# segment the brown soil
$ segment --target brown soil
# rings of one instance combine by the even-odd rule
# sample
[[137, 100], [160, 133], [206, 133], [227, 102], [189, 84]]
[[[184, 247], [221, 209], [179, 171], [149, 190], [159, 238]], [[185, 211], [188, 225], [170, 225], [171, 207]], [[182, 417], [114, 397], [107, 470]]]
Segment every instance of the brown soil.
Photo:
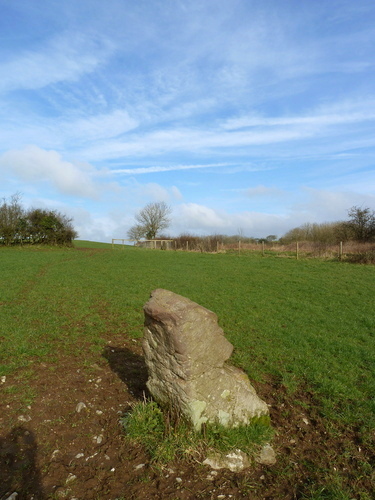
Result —
[[[95, 353], [86, 346], [77, 346], [77, 356], [61, 357], [48, 363], [34, 362], [32, 377], [20, 373], [7, 377], [0, 387], [4, 388], [27, 383], [34, 393], [29, 406], [19, 392], [5, 391], [0, 403], [0, 500], [6, 499], [14, 492], [18, 493], [17, 500], [65, 499], [171, 499], [289, 499], [308, 498], [307, 493], [325, 472], [331, 471], [345, 478], [346, 486], [371, 492], [371, 477], [358, 477], [358, 462], [364, 460], [366, 451], [350, 433], [343, 442], [342, 434], [335, 437], [327, 431], [327, 423], [319, 417], [312, 397], [308, 394], [289, 397], [280, 385], [272, 383], [256, 385], [257, 392], [270, 404], [271, 417], [276, 433], [273, 444], [278, 456], [277, 464], [269, 467], [256, 465], [242, 473], [223, 471], [214, 472], [196, 461], [179, 461], [162, 468], [154, 467], [141, 447], [127, 442], [119, 419], [130, 407], [131, 403], [142, 397], [145, 390], [146, 372], [139, 342], [117, 337], [108, 342], [103, 352]], [[351, 453], [350, 460], [346, 457], [349, 448]], [[324, 495], [318, 498], [336, 498]], [[371, 498], [357, 496], [352, 498]]]

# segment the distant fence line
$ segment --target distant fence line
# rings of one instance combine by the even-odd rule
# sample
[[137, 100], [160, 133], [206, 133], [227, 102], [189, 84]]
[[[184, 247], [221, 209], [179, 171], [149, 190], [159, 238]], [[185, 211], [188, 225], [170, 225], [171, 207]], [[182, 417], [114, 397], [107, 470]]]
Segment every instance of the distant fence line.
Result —
[[125, 242], [133, 242], [135, 245], [136, 241], [137, 240], [125, 239], [117, 238], [113, 238], [112, 241], [112, 249], [114, 249], [115, 243], [117, 241], [123, 242], [122, 243], [122, 245], [125, 246]]
[[124, 239], [118, 238], [112, 238], [112, 248], [114, 248], [115, 242], [120, 241], [124, 247], [126, 242], [132, 242], [136, 246], [146, 248], [171, 250], [173, 245], [174, 240], [170, 239], [164, 239], [142, 240]]
[[197, 252], [208, 253], [236, 253], [239, 255], [245, 255], [251, 252], [259, 252], [264, 256], [272, 253], [296, 258], [305, 257], [337, 258], [344, 261], [348, 256], [366, 254], [372, 262], [375, 258], [375, 244], [350, 241], [331, 244], [323, 242], [301, 241], [297, 241], [286, 244], [278, 242], [259, 242], [249, 243], [240, 239], [236, 242], [229, 243], [221, 241], [219, 237], [189, 237], [186, 236], [173, 239], [165, 239], [144, 240], [140, 241], [125, 239], [112, 239], [112, 249], [116, 241], [120, 241], [125, 247], [125, 242], [131, 242], [136, 246], [143, 248]]
[[136, 245], [137, 246], [145, 248], [157, 249], [168, 250], [172, 250], [173, 248], [173, 244], [174, 240], [172, 239], [154, 239], [152, 240], [142, 240], [137, 242]]

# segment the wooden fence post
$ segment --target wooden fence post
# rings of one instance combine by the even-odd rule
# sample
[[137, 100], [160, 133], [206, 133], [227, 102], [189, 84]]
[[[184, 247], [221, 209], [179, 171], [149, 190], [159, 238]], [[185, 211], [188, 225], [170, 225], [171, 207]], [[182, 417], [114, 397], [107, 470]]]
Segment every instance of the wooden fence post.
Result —
[[296, 258], [298, 261], [299, 257], [299, 244], [297, 240], [296, 245]]

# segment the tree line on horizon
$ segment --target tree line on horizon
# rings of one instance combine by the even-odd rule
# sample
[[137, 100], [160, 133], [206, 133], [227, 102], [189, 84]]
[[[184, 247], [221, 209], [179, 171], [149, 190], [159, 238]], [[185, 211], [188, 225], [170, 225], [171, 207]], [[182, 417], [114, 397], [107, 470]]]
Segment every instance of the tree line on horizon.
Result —
[[287, 232], [280, 240], [281, 243], [286, 244], [296, 241], [307, 241], [324, 243], [329, 244], [336, 244], [340, 242], [355, 241], [363, 243], [375, 242], [375, 212], [367, 207], [354, 206], [348, 210], [348, 220], [343, 221], [320, 223], [306, 223]]
[[[274, 235], [270, 235], [264, 238], [245, 237], [241, 228], [237, 235], [231, 236], [224, 235], [196, 236], [185, 233], [173, 238], [182, 248], [189, 244], [198, 247], [203, 245], [212, 248], [219, 242], [231, 243], [241, 241], [248, 243], [276, 243], [287, 244], [297, 241], [307, 241], [324, 243], [329, 245], [352, 240], [364, 243], [375, 241], [375, 212], [367, 207], [353, 206], [348, 212], [349, 219], [344, 221], [321, 223], [306, 223], [289, 231], [279, 239]], [[20, 194], [15, 194], [8, 200], [4, 198], [0, 204], [0, 245], [31, 244], [64, 245], [72, 245], [73, 241], [78, 235], [72, 224], [72, 219], [61, 213], [53, 210], [34, 208], [25, 211], [20, 202]], [[164, 202], [157, 202], [148, 204], [135, 215], [137, 223], [128, 230], [128, 237], [136, 241], [159, 239], [173, 239], [160, 233], [169, 227], [171, 220], [170, 216], [173, 209]]]
[[0, 244], [7, 246], [29, 244], [34, 244], [66, 246], [71, 246], [73, 241], [78, 235], [72, 224], [72, 219], [57, 211], [38, 208], [32, 208], [25, 210], [20, 202], [20, 194], [15, 194], [8, 200], [4, 198], [0, 205]]
[[[375, 212], [368, 208], [354, 206], [348, 210], [348, 220], [344, 221], [321, 223], [306, 223], [289, 231], [278, 240], [277, 235], [270, 235], [265, 238], [244, 237], [242, 229], [236, 236], [214, 235], [201, 237], [183, 233], [173, 240], [181, 243], [181, 248], [189, 242], [195, 246], [209, 239], [211, 247], [215, 241], [232, 239], [249, 243], [273, 243], [278, 242], [284, 244], [288, 244], [295, 241], [309, 241], [330, 244], [335, 244], [352, 240], [364, 243], [375, 241]], [[161, 239], [173, 239], [160, 233], [169, 227], [171, 221], [170, 216], [172, 209], [164, 202], [157, 202], [148, 204], [135, 215], [137, 223], [128, 230], [129, 238], [136, 241], [141, 241], [142, 239], [151, 240], [157, 237]]]

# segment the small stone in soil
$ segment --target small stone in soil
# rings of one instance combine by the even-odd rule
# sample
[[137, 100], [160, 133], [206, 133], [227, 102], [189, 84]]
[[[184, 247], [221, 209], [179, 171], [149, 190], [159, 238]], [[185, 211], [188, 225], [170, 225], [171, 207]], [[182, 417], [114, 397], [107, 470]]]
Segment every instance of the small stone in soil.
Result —
[[85, 403], [81, 402], [79, 402], [76, 407], [76, 412], [80, 413], [82, 409], [86, 408], [86, 407]]
[[16, 500], [18, 496], [18, 493], [17, 492], [13, 492], [10, 496], [5, 499], [8, 500]]
[[28, 416], [20, 415], [18, 418], [19, 421], [23, 422], [27, 422], [31, 421], [31, 417], [27, 415]]
[[70, 473], [67, 478], [66, 480], [66, 484], [68, 484], [74, 481], [77, 477], [78, 476], [74, 476], [76, 475]]
[[146, 465], [143, 463], [140, 464], [134, 467], [136, 471], [137, 470], [138, 470], [144, 467]]

